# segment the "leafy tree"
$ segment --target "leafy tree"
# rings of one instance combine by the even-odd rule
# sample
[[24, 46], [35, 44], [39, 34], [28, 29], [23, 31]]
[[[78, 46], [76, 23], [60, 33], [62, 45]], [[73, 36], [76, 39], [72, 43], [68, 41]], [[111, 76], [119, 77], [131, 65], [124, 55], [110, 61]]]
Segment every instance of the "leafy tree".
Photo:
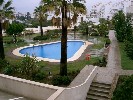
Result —
[[83, 21], [83, 23], [82, 21], [78, 27], [79, 32], [84, 33], [82, 34], [86, 34], [86, 29], [87, 27], [92, 25], [92, 23], [90, 22]]
[[43, 25], [43, 22], [45, 19], [47, 15], [46, 16], [46, 11], [47, 11], [45, 6], [41, 6], [41, 4], [38, 8], [37, 6], [36, 9], [34, 11], [35, 16], [39, 21], [40, 26], [41, 36], [43, 36], [43, 27], [42, 29]]
[[133, 42], [133, 35], [132, 31], [133, 31], [132, 26], [131, 22], [132, 24], [131, 15], [127, 15], [126, 18], [125, 23], [126, 21], [125, 26], [125, 30], [124, 39], [128, 41]]
[[97, 25], [98, 34], [101, 36], [106, 36], [108, 31], [108, 27], [106, 23], [99, 23], [101, 24]]
[[6, 2], [3, 1], [5, 0], [0, 0], [0, 58], [3, 59], [5, 58], [4, 51], [3, 42], [2, 29], [3, 31], [2, 22], [3, 20], [5, 24], [5, 22], [8, 22], [4, 19], [9, 19], [13, 18], [13, 9], [15, 8], [11, 7], [12, 1], [13, 0], [10, 0]]
[[123, 42], [125, 38], [125, 35], [123, 35], [127, 32], [125, 32], [125, 28], [126, 20], [125, 22], [126, 17], [124, 13], [122, 12], [124, 11], [120, 11], [114, 15], [113, 20], [114, 27], [117, 34], [116, 34], [118, 41]]
[[[75, 24], [77, 20], [78, 14], [85, 14], [86, 12], [86, 8], [84, 4], [79, 2], [80, 1], [85, 1], [83, 0], [72, 0], [74, 1], [69, 0], [65, 1], [67, 0], [41, 0], [42, 2], [41, 1], [42, 5], [45, 5], [43, 6], [47, 7], [47, 11], [50, 11], [54, 12], [55, 16], [57, 16], [61, 15], [62, 22], [61, 26], [62, 24], [62, 29], [61, 44], [61, 53], [60, 68], [60, 75], [63, 76], [67, 75], [67, 30], [68, 26], [70, 26], [73, 21], [73, 24]], [[73, 13], [72, 20], [70, 16], [72, 12]], [[75, 9], [75, 7], [80, 7], [80, 11], [79, 9]], [[69, 17], [68, 18], [67, 13], [69, 13]]]
[[18, 42], [17, 41], [16, 35], [19, 35], [24, 29], [24, 28], [23, 24], [17, 23], [11, 23], [13, 24], [9, 24], [9, 26], [6, 31], [7, 34], [9, 35], [13, 35], [14, 39], [14, 43]]
[[10, 35], [14, 35], [12, 34], [16, 35], [20, 34], [24, 29], [24, 28], [23, 24], [19, 23], [11, 23], [13, 24], [9, 24], [9, 26], [6, 31], [7, 34]]

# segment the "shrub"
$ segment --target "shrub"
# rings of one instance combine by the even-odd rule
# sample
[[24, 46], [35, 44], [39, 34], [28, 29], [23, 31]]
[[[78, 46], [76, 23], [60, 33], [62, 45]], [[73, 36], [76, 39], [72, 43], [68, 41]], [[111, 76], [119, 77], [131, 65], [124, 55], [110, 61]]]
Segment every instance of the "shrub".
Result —
[[93, 32], [89, 35], [92, 36], [98, 36], [100, 35], [96, 32]]
[[131, 76], [130, 76], [126, 78], [123, 79], [123, 83], [122, 81], [117, 87], [113, 94], [113, 99], [111, 100], [133, 100], [133, 75]]
[[34, 40], [47, 40], [49, 38], [45, 36], [37, 36], [32, 39]]
[[19, 65], [19, 73], [29, 78], [32, 77], [33, 74], [37, 72], [38, 72], [39, 68], [37, 59], [35, 59], [37, 58], [33, 56], [31, 59], [27, 54], [26, 57], [23, 58]]
[[125, 41], [125, 50], [128, 57], [133, 60], [133, 44], [131, 42], [127, 41]]
[[49, 30], [43, 35], [45, 36], [37, 36], [32, 39], [34, 40], [45, 40], [53, 38], [59, 38], [60, 36], [60, 30]]
[[32, 78], [33, 80], [37, 80], [40, 81], [44, 79], [45, 77], [46, 79], [46, 75], [43, 71], [39, 71], [35, 73], [33, 73]]
[[9, 63], [5, 60], [0, 59], [0, 68], [6, 67]]
[[97, 58], [95, 62], [94, 61], [93, 65], [101, 67], [106, 67], [107, 63], [107, 56], [106, 55], [102, 55], [104, 56], [100, 58]]
[[4, 74], [11, 75], [14, 73], [14, 68], [9, 65], [5, 67], [3, 71]]
[[53, 76], [52, 83], [54, 85], [69, 85], [71, 81], [71, 79], [67, 76], [55, 76], [54, 78]]
[[105, 40], [105, 47], [107, 48], [110, 44], [111, 42], [109, 38]]

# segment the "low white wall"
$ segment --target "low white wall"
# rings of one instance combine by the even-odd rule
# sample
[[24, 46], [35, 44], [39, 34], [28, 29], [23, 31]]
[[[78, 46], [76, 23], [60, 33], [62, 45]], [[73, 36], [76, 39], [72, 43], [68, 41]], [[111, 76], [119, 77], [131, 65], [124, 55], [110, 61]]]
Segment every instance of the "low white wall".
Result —
[[62, 92], [64, 88], [54, 86], [50, 85], [37, 82], [27, 80], [23, 79], [10, 76], [6, 75], [0, 74], [0, 90], [1, 90], [11, 93], [26, 97], [37, 100], [45, 100], [49, 98], [53, 93], [58, 92]]
[[97, 73], [97, 66], [95, 66], [92, 70], [91, 72], [87, 78], [83, 83], [79, 85], [74, 87], [68, 88], [59, 87], [51, 85], [41, 83], [28, 80], [23, 79], [10, 76], [2, 74], [0, 74], [0, 90], [1, 90], [18, 95], [25, 97], [30, 98], [33, 100], [85, 100], [87, 93], [92, 82]]
[[97, 68], [99, 67], [95, 66], [93, 70], [92, 70], [90, 74], [84, 82], [80, 85], [70, 88], [65, 88], [60, 95], [60, 93], [55, 93], [50, 97], [48, 97], [50, 98], [46, 100], [85, 100], [87, 95], [87, 93], [93, 80], [97, 73]]
[[[61, 28], [62, 27], [58, 28], [55, 26], [48, 26], [46, 27], [42, 27], [44, 32], [48, 30], [61, 29]], [[35, 33], [39, 33], [40, 31], [40, 26], [37, 27], [39, 28], [26, 28], [26, 30], [29, 30], [34, 32]], [[67, 28], [69, 29], [73, 29], [73, 27], [71, 28]]]

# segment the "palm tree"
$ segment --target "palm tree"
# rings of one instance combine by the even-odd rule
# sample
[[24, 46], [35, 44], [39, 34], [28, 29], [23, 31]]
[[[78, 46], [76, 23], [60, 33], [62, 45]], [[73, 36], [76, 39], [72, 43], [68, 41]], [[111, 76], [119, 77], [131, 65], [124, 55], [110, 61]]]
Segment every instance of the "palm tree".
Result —
[[[62, 76], [66, 76], [67, 74], [67, 29], [69, 25], [71, 25], [70, 23], [74, 22], [73, 23], [75, 24], [77, 20], [78, 15], [79, 13], [84, 14], [81, 12], [86, 11], [86, 7], [84, 5], [84, 4], [78, 2], [83, 0], [73, 0], [73, 2], [70, 0], [65, 0], [67, 1], [63, 0], [42, 0], [42, 2], [40, 2], [46, 6], [47, 4], [47, 10], [50, 11], [54, 12], [56, 16], [61, 16], [62, 22], [62, 29], [61, 44], [61, 53], [60, 68], [60, 75]], [[71, 13], [73, 13], [73, 17], [71, 19], [70, 14]], [[80, 7], [80, 9], [75, 9], [76, 7]], [[67, 15], [69, 12], [69, 18]], [[81, 10], [81, 6], [83, 7]], [[85, 9], [83, 10], [84, 7]]]
[[46, 16], [45, 12], [46, 14], [46, 8], [44, 8], [44, 6], [39, 5], [41, 6], [37, 7], [36, 8], [34, 11], [35, 17], [39, 20], [40, 26], [41, 36], [43, 36], [43, 27], [42, 29], [43, 25], [43, 22]]
[[[8, 19], [12, 18], [13, 14], [13, 9], [15, 8], [11, 7], [10, 7], [12, 3], [12, 1], [10, 0], [5, 3], [4, 0], [0, 0], [0, 58], [3, 59], [5, 58], [4, 51], [3, 42], [2, 29], [2, 24], [4, 23], [8, 21], [4, 19]], [[2, 23], [2, 22], [3, 22], [3, 23]]]

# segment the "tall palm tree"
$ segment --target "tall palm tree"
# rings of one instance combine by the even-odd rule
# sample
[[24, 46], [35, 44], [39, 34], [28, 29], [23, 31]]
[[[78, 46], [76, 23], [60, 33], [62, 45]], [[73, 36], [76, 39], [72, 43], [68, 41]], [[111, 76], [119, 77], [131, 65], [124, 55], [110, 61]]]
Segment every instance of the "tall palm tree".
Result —
[[[3, 42], [2, 29], [2, 25], [4, 22], [8, 22], [4, 19], [8, 19], [12, 18], [13, 14], [13, 9], [15, 8], [11, 7], [12, 1], [10, 0], [5, 3], [4, 0], [0, 0], [0, 58], [3, 59], [5, 58], [4, 51]], [[3, 22], [3, 23], [2, 24], [2, 22]]]
[[[75, 9], [76, 6], [81, 7], [81, 4], [83, 8], [85, 8], [84, 10], [86, 11], [86, 7], [84, 5], [84, 4], [78, 2], [81, 1], [85, 1], [83, 0], [72, 0], [74, 1], [68, 0], [42, 0], [41, 2], [43, 6], [44, 3], [46, 7], [47, 4], [47, 11], [51, 11], [55, 13], [56, 16], [61, 16], [62, 22], [62, 29], [61, 44], [61, 52], [60, 67], [60, 75], [62, 76], [66, 76], [67, 74], [67, 29], [69, 25], [71, 25], [70, 23], [74, 22], [73, 23], [75, 24], [77, 20], [78, 15], [79, 13], [83, 14], [82, 11], [83, 13], [83, 9], [79, 8], [81, 9]], [[69, 14], [70, 15], [70, 13], [73, 13], [73, 17], [71, 18], [69, 15], [69, 17], [67, 16], [68, 12]], [[75, 11], [76, 10], [78, 11]]]
[[35, 17], [39, 20], [40, 26], [41, 36], [43, 36], [43, 27], [42, 29], [43, 25], [43, 22], [46, 17], [47, 17], [46, 12], [46, 8], [45, 7], [40, 5], [41, 6], [37, 7], [36, 8], [34, 11]]

